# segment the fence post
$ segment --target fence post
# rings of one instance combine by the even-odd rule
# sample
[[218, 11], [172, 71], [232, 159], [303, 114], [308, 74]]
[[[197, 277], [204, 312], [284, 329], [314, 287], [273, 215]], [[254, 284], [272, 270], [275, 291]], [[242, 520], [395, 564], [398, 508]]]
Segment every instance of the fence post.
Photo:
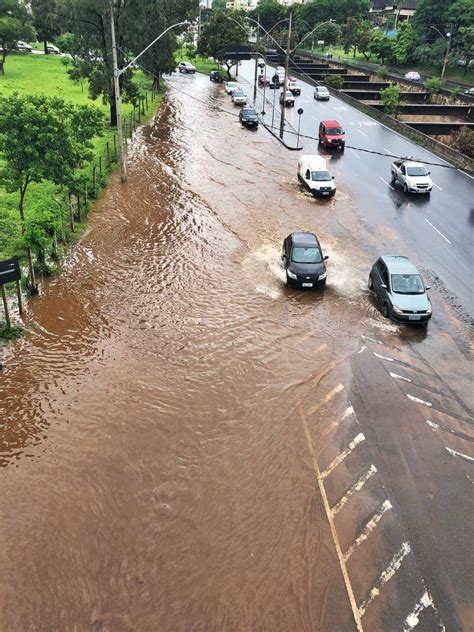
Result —
[[132, 137], [133, 133], [133, 112], [130, 112], [130, 138]]
[[107, 168], [110, 169], [110, 150], [109, 143], [107, 140], [106, 144], [106, 148], [107, 162]]
[[145, 99], [144, 95], [140, 95], [141, 107], [143, 116], [145, 116]]
[[114, 161], [118, 160], [117, 159], [117, 141], [115, 133], [113, 137], [114, 155]]
[[84, 203], [85, 211], [87, 212], [88, 199], [88, 195], [87, 182], [85, 182], [84, 185]]
[[99, 156], [99, 172], [102, 177], [102, 156]]
[[145, 92], [145, 96], [146, 110], [148, 110], [148, 92]]
[[94, 166], [92, 176], [93, 174], [93, 193], [95, 200], [97, 197], [97, 183], [96, 166]]
[[11, 329], [11, 324], [8, 306], [6, 294], [4, 284], [1, 284], [1, 289], [3, 304], [7, 329]]
[[69, 216], [69, 220], [71, 231], [74, 232], [74, 217], [72, 201], [72, 195], [70, 191], [68, 194], [68, 200]]
[[80, 224], [81, 221], [81, 206], [80, 199], [80, 195], [79, 192], [76, 196], [77, 204], [77, 219]]

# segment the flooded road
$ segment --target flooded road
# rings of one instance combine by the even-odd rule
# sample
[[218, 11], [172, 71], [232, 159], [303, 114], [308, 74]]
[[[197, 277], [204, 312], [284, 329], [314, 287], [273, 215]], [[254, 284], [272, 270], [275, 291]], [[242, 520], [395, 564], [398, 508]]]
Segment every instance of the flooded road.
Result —
[[[262, 129], [254, 132], [241, 128], [223, 89], [200, 76], [172, 78], [168, 95], [154, 123], [138, 132], [129, 153], [129, 184], [122, 186], [117, 175], [92, 216], [88, 233], [69, 255], [62, 275], [45, 283], [41, 297], [29, 303], [27, 338], [10, 347], [0, 379], [1, 428], [0, 617], [3, 631], [308, 630], [462, 630], [473, 615], [470, 551], [472, 515], [472, 430], [469, 405], [468, 333], [440, 296], [432, 295], [438, 315], [427, 332], [401, 329], [382, 318], [366, 289], [367, 273], [381, 249], [401, 247], [398, 234], [362, 221], [343, 181], [334, 200], [319, 203], [297, 186], [295, 158]], [[316, 232], [329, 259], [327, 288], [319, 293], [286, 289], [279, 257], [283, 238], [296, 228]], [[428, 399], [417, 382], [419, 376], [440, 402], [430, 397], [429, 426], [418, 408]], [[429, 489], [420, 490], [415, 475], [433, 470]], [[431, 525], [421, 495], [434, 506]], [[447, 479], [463, 501], [454, 506]], [[412, 384], [411, 400], [399, 388]], [[444, 427], [450, 442], [438, 439]]]

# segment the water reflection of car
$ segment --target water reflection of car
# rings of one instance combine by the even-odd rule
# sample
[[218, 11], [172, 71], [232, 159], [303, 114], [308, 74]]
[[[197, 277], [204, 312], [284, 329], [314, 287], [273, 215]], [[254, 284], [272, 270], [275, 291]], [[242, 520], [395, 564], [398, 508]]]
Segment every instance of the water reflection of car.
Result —
[[224, 78], [221, 72], [217, 70], [214, 70], [210, 72], [210, 81], [212, 81], [218, 83], [222, 83], [224, 80]]
[[404, 76], [404, 78], [410, 80], [415, 81], [419, 81], [421, 78], [420, 74], [416, 71], [408, 71]]
[[328, 88], [325, 86], [316, 86], [314, 92], [314, 99], [319, 100], [329, 100], [330, 98], [330, 94]]
[[188, 61], [181, 61], [178, 65], [178, 69], [180, 73], [191, 74], [195, 74], [196, 70], [195, 66], [190, 62]]
[[235, 90], [232, 95], [232, 100], [235, 106], [236, 105], [245, 105], [247, 102], [247, 97], [245, 93], [241, 90], [239, 89], [240, 90]]
[[287, 106], [291, 107], [295, 105], [295, 99], [293, 95], [290, 91], [286, 91], [281, 93], [279, 99], [280, 104], [285, 106], [286, 108]]
[[287, 284], [310, 288], [317, 287], [323, 287], [326, 283], [327, 271], [325, 262], [329, 257], [322, 254], [321, 247], [316, 235], [308, 232], [293, 232], [284, 240], [282, 250], [282, 259], [286, 274]]
[[403, 188], [404, 192], [428, 194], [432, 191], [433, 185], [430, 174], [422, 163], [405, 160], [395, 160], [391, 166], [391, 180], [393, 185], [398, 182]]
[[432, 306], [427, 294], [429, 287], [425, 285], [419, 272], [415, 265], [405, 256], [397, 256], [387, 255], [379, 258], [373, 266], [369, 275], [368, 286], [375, 294], [377, 299], [381, 305], [384, 316], [400, 322], [414, 324], [426, 324], [432, 316]]
[[227, 93], [227, 94], [232, 95], [234, 91], [239, 90], [240, 88], [239, 84], [233, 81], [229, 81], [224, 84], [224, 86]]
[[239, 118], [242, 125], [246, 127], [258, 127], [259, 121], [258, 116], [256, 111], [253, 107], [247, 106], [241, 109], [239, 114]]

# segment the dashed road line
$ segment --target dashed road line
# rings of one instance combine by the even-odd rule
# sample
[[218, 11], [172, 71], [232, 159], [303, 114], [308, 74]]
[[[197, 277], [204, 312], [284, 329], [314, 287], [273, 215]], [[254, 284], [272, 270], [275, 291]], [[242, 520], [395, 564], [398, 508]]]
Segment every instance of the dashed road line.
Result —
[[432, 180], [433, 185], [439, 189], [441, 191], [443, 191], [443, 189], [437, 184], [433, 181]]
[[371, 590], [366, 600], [360, 605], [359, 610], [361, 619], [370, 605], [380, 593], [381, 590], [396, 573], [399, 569], [405, 557], [411, 552], [411, 548], [408, 542], [404, 542], [398, 552], [393, 557], [389, 565], [382, 573]]
[[397, 374], [392, 372], [390, 372], [389, 375], [395, 379], [396, 379], [412, 383], [412, 380], [403, 376]]
[[385, 361], [391, 362], [395, 362], [395, 360], [394, 359], [387, 356], [382, 355], [375, 352], [373, 352], [374, 355], [380, 359], [387, 360]]
[[[422, 596], [415, 606], [413, 610], [407, 617], [405, 620], [403, 628], [403, 632], [410, 632], [416, 628], [420, 621], [420, 617], [419, 616], [422, 611], [430, 607], [431, 607], [439, 617], [437, 610], [434, 605], [433, 599], [426, 589]], [[444, 632], [447, 630], [440, 620], [439, 623], [440, 623], [439, 632]]]
[[331, 512], [332, 516], [335, 516], [347, 503], [350, 499], [352, 495], [356, 492], [360, 491], [368, 480], [377, 472], [376, 466], [372, 464], [369, 468], [367, 472], [360, 477], [357, 482], [353, 484], [337, 503], [332, 507]]
[[392, 157], [397, 157], [393, 152], [393, 151], [385, 147], [383, 149], [390, 154], [391, 154]]
[[410, 394], [405, 395], [412, 401], [416, 403], [418, 403], [424, 405], [428, 407], [432, 407], [432, 403], [426, 401], [414, 396]]
[[[352, 415], [356, 418], [355, 413], [354, 409], [352, 405], [349, 405], [344, 412], [342, 416], [341, 421]], [[358, 422], [357, 417], [356, 419], [357, 424]]]
[[388, 186], [393, 190], [395, 190], [393, 186], [382, 177], [380, 176], [378, 177]]
[[451, 241], [440, 231], [426, 218], [425, 217], [425, 221], [442, 237], [447, 243], [451, 245]]
[[471, 436], [459, 431], [452, 429], [448, 427], [434, 422], [430, 420], [426, 420], [427, 425], [432, 428], [433, 431], [438, 430], [452, 434], [457, 437], [470, 442], [474, 442], [474, 437]]
[[362, 333], [362, 338], [364, 338], [364, 339], [375, 343], [383, 346], [384, 343], [376, 339], [363, 334]]
[[346, 562], [359, 545], [367, 539], [370, 534], [376, 527], [386, 512], [392, 509], [392, 505], [389, 500], [385, 500], [379, 509], [372, 517], [368, 522], [360, 534], [349, 548], [344, 555], [344, 558]]
[[318, 410], [326, 403], [330, 401], [337, 393], [341, 392], [344, 388], [343, 384], [339, 384], [333, 388], [316, 406], [309, 410], [308, 414], [313, 414]]
[[471, 457], [448, 447], [444, 448], [452, 455], [459, 458], [464, 459], [470, 462], [474, 462], [474, 458]]
[[359, 433], [349, 444], [347, 448], [341, 452], [321, 474], [323, 480], [343, 461], [348, 457], [358, 444], [365, 440], [365, 437], [363, 433]]
[[367, 137], [368, 135], [364, 132], [361, 130], [357, 128], [356, 127], [356, 131], [358, 131], [362, 135]]
[[358, 159], [360, 159], [360, 156], [353, 150], [349, 148], [349, 151]]

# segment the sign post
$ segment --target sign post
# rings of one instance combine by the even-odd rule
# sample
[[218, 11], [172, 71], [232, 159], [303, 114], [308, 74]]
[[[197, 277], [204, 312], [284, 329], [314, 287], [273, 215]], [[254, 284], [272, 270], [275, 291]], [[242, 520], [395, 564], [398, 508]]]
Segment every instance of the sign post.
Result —
[[299, 117], [298, 124], [297, 143], [297, 147], [299, 147], [300, 130], [301, 120], [301, 116], [304, 112], [303, 108], [300, 107], [297, 111], [297, 113]]
[[6, 260], [0, 261], [0, 284], [3, 304], [7, 326], [9, 330], [11, 327], [11, 322], [5, 288], [5, 283], [16, 282], [16, 286], [18, 299], [19, 312], [23, 314], [23, 309], [20, 284], [21, 272], [18, 257]]

